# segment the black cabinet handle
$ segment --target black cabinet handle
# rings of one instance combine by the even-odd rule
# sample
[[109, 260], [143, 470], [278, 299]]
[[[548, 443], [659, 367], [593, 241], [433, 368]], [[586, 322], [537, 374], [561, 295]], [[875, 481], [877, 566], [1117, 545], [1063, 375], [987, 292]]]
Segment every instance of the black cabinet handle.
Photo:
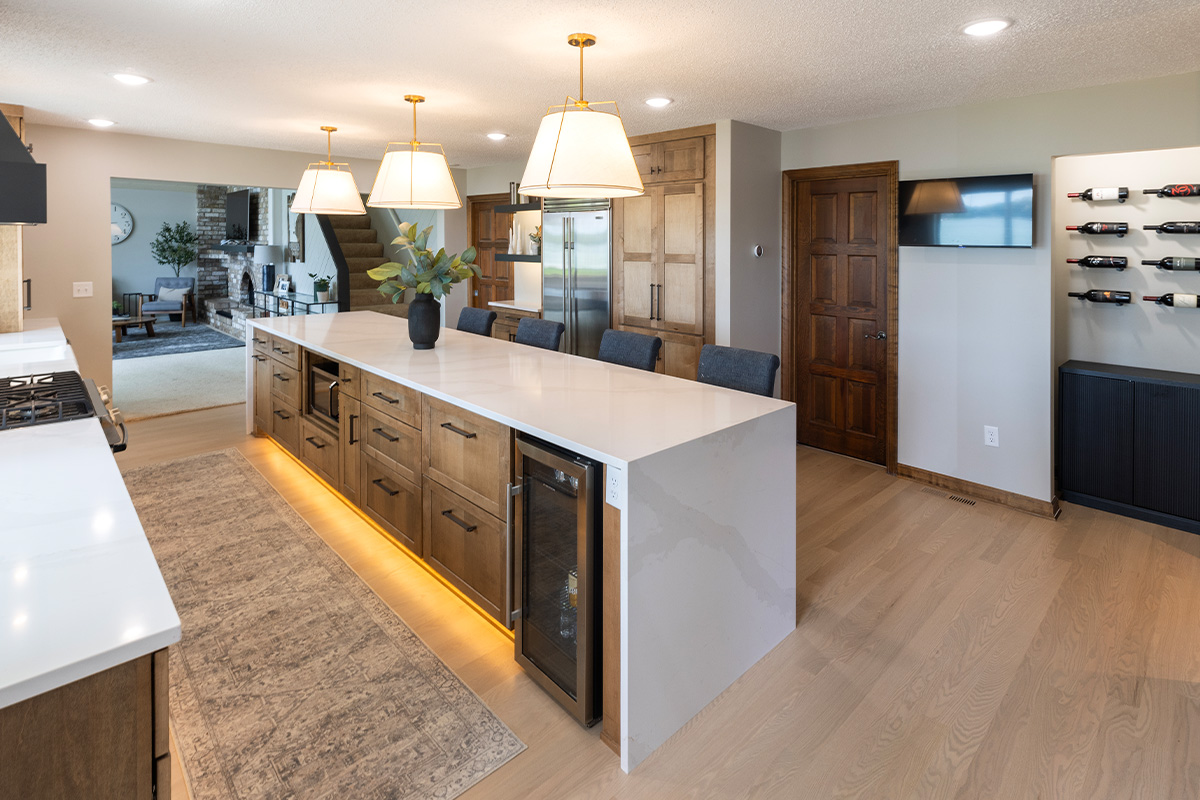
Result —
[[260, 339], [256, 337], [252, 337], [252, 342], [258, 344], [266, 344], [268, 340], [262, 339]]
[[341, 376], [340, 380], [343, 384], [352, 382], [352, 378], [350, 377], [345, 376]]
[[326, 446], [326, 444], [320, 442], [313, 437], [306, 437], [306, 441], [313, 445], [316, 449], [324, 449]]
[[654, 306], [655, 290], [655, 284], [651, 282], [650, 287], [650, 311], [649, 318], [654, 321], [655, 318]]
[[389, 435], [384, 429], [380, 427], [373, 428], [373, 432], [379, 435], [384, 438], [388, 441], [393, 443], [399, 441], [399, 437], [394, 437]]
[[468, 439], [476, 438], [476, 433], [466, 431], [455, 426], [450, 422], [440, 424], [442, 428], [449, 430]]
[[277, 373], [273, 375], [274, 378], [283, 382], [287, 382], [291, 380], [289, 378]]
[[291, 418], [291, 415], [287, 414], [280, 410], [274, 410], [274, 414], [282, 419], [286, 420]]
[[272, 347], [273, 352], [282, 353], [285, 352], [279, 347]]
[[25, 287], [26, 293], [26, 299], [22, 310], [32, 310], [32, 278], [26, 278], [22, 281]]
[[358, 417], [358, 415], [350, 414], [348, 424], [349, 429], [348, 434], [349, 438], [348, 445], [354, 445], [357, 441], [354, 434], [354, 425], [355, 421]]
[[394, 496], [399, 494], [399, 490], [393, 490], [389, 488], [384, 484], [383, 478], [373, 479], [372, 483], [376, 485], [390, 496]]
[[257, 354], [253, 354], [252, 357], [255, 361], [263, 361], [267, 360], [266, 357]]
[[442, 512], [442, 516], [446, 517], [467, 532], [471, 532], [476, 530], [478, 526], [470, 525], [456, 517], [451, 509], [447, 509]]
[[399, 403], [398, 399], [387, 396], [380, 392], [374, 392], [373, 396], [378, 398], [390, 404], [394, 405]]
[[658, 300], [657, 304], [658, 308], [658, 315], [656, 319], [659, 321], [663, 321], [662, 312], [662, 303], [661, 294], [662, 284], [657, 284], [657, 290]]

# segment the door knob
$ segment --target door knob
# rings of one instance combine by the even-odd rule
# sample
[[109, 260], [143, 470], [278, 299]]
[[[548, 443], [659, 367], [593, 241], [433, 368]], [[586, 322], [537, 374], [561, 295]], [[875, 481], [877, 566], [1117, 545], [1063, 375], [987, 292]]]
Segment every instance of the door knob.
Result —
[[864, 334], [864, 339], [886, 340], [887, 336], [886, 331], [879, 331], [873, 336], [870, 334]]

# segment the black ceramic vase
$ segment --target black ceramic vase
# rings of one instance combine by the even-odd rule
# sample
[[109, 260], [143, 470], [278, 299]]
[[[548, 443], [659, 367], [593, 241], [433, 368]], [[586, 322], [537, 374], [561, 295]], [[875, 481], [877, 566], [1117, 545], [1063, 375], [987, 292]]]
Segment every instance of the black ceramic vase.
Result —
[[433, 349], [440, 333], [440, 304], [431, 294], [423, 293], [417, 293], [410, 304], [408, 311], [408, 320], [409, 336], [415, 350]]

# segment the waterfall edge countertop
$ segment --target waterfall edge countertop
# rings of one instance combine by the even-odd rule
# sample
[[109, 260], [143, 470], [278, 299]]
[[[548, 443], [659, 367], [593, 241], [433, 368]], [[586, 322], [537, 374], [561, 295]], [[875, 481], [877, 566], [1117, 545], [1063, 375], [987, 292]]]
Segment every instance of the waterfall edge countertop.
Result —
[[[0, 483], [4, 507], [0, 533], [0, 707], [6, 707], [163, 648], [180, 640], [180, 621], [98, 419], [78, 420], [0, 431]], [[44, 370], [76, 371], [74, 356], [65, 340], [42, 327], [34, 337], [23, 336], [25, 348], [63, 347], [61, 360], [38, 362]], [[13, 340], [0, 335], [0, 350]], [[10, 374], [0, 357], [0, 373]]]
[[794, 405], [783, 401], [443, 328], [435, 349], [416, 352], [408, 338], [406, 320], [368, 311], [248, 320], [248, 324], [294, 343], [402, 384], [579, 453], [618, 467]]

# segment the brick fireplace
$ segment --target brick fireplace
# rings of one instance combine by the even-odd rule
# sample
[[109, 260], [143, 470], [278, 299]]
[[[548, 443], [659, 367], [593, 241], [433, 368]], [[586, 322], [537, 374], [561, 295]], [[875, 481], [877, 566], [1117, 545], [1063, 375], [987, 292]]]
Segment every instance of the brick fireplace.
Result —
[[251, 312], [250, 289], [262, 289], [261, 267], [254, 264], [252, 252], [227, 252], [219, 247], [224, 236], [226, 219], [225, 206], [227, 192], [245, 188], [250, 188], [252, 208], [257, 208], [257, 236], [250, 244], [268, 244], [270, 228], [270, 196], [267, 191], [253, 187], [235, 187], [200, 184], [197, 188], [197, 230], [198, 238], [197, 297], [200, 315], [208, 325], [243, 341], [245, 337], [245, 321]]

